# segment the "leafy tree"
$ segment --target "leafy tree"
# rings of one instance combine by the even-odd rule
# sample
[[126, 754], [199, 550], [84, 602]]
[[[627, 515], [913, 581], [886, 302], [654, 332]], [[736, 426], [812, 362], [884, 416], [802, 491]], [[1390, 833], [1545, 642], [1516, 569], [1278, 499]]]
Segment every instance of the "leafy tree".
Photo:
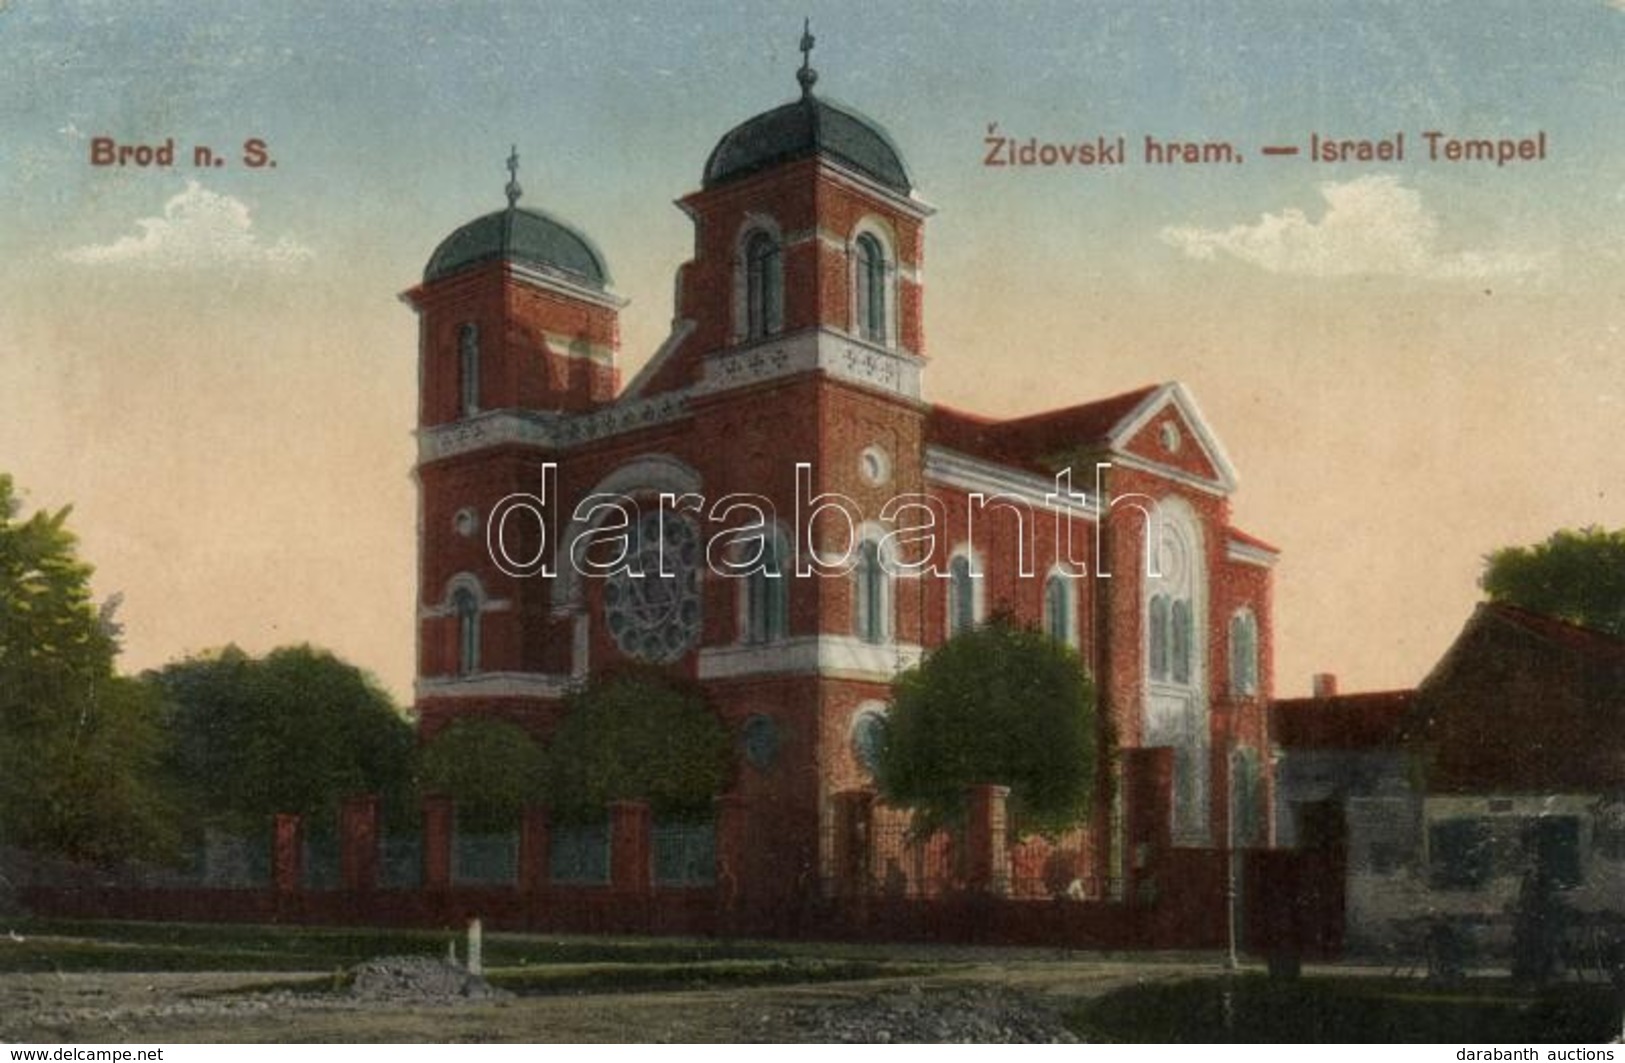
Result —
[[479, 829], [498, 829], [513, 826], [525, 804], [539, 799], [542, 791], [544, 762], [541, 748], [521, 727], [506, 721], [464, 717], [451, 723], [426, 746], [423, 753], [421, 777], [424, 792], [446, 794], [456, 800], [460, 823]]
[[569, 698], [563, 719], [547, 750], [548, 800], [561, 820], [581, 820], [601, 816], [605, 807], [615, 800], [647, 799], [657, 815], [677, 817], [704, 815], [727, 784], [730, 765], [728, 733], [696, 687], [652, 669], [635, 668], [600, 676]]
[[405, 812], [410, 796], [415, 755], [413, 728], [373, 678], [326, 651], [303, 645], [277, 649], [259, 660], [234, 647], [172, 664], [147, 676], [168, 703], [174, 745], [169, 760], [170, 774], [195, 823], [243, 831], [259, 830], [275, 812], [302, 813], [316, 826], [330, 821], [344, 797], [365, 793], [381, 794], [387, 814]]
[[1625, 529], [1609, 531], [1593, 525], [1579, 530], [1561, 529], [1542, 542], [1531, 546], [1501, 548], [1488, 556], [1480, 583], [1492, 601], [1504, 602], [1625, 637]]
[[1088, 814], [1096, 778], [1098, 733], [1093, 685], [1075, 652], [1046, 634], [999, 613], [986, 624], [955, 636], [893, 682], [893, 699], [879, 751], [879, 786], [887, 802], [914, 808], [917, 830], [959, 829], [964, 823], [967, 788], [980, 783], [1009, 786], [1009, 817], [1017, 832], [1057, 833], [1080, 822]]
[[110, 605], [100, 611], [93, 605], [88, 584], [92, 568], [77, 557], [77, 540], [67, 528], [68, 508], [18, 520], [19, 506], [10, 477], [0, 473], [0, 840], [34, 850], [105, 862], [167, 856], [174, 846], [173, 818], [159, 785], [156, 765], [164, 744], [155, 700], [137, 683], [113, 674], [117, 630]]

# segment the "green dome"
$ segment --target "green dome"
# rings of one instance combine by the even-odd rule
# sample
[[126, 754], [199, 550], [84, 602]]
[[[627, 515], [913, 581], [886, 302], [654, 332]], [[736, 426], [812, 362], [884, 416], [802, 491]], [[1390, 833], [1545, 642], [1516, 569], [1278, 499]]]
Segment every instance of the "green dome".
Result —
[[813, 95], [810, 91], [797, 100], [751, 118], [724, 135], [707, 160], [702, 185], [707, 189], [785, 163], [822, 154], [906, 196], [913, 188], [904, 163], [889, 137], [875, 122]]
[[514, 207], [476, 218], [455, 231], [437, 246], [424, 271], [424, 282], [438, 280], [475, 264], [500, 259], [566, 275], [570, 279], [603, 290], [611, 280], [600, 253], [585, 236], [562, 222], [540, 212]]

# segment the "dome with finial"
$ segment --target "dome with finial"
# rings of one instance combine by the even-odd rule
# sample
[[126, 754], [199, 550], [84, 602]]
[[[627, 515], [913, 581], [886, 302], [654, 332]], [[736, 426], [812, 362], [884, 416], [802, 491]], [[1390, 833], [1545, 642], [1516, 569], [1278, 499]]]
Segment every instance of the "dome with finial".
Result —
[[803, 92], [797, 100], [751, 118], [723, 135], [707, 160], [702, 185], [708, 189], [789, 162], [816, 156], [830, 158], [905, 196], [912, 191], [912, 183], [900, 154], [883, 129], [872, 120], [813, 94], [818, 75], [809, 62], [814, 39], [808, 27], [802, 37], [803, 62], [796, 76]]
[[545, 213], [516, 206], [522, 192], [517, 179], [518, 159], [516, 149], [508, 159], [510, 178], [505, 190], [509, 207], [481, 217], [463, 225], [439, 244], [424, 270], [424, 282], [435, 281], [472, 266], [496, 259], [526, 265], [600, 290], [611, 282], [602, 255], [587, 237], [569, 225]]

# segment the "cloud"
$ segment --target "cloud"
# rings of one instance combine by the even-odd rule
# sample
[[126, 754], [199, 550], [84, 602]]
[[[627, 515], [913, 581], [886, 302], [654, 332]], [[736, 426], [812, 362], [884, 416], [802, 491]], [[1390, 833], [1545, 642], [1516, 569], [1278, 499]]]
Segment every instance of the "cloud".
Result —
[[253, 267], [283, 270], [293, 268], [313, 258], [312, 250], [285, 236], [272, 243], [264, 241], [254, 229], [249, 207], [237, 198], [208, 191], [196, 181], [188, 181], [185, 189], [165, 202], [162, 216], [137, 219], [140, 234], [123, 236], [108, 244], [85, 246], [62, 252], [64, 260], [87, 265], [122, 265], [161, 271], [219, 267]]
[[1158, 236], [1195, 260], [1214, 261], [1222, 253], [1272, 273], [1318, 277], [1381, 275], [1439, 279], [1478, 279], [1540, 272], [1550, 266], [1554, 257], [1550, 252], [1466, 251], [1446, 253], [1438, 247], [1439, 222], [1423, 204], [1420, 191], [1402, 186], [1395, 176], [1371, 175], [1340, 183], [1328, 182], [1319, 187], [1327, 209], [1317, 222], [1296, 208], [1262, 216], [1258, 223], [1216, 230], [1184, 225], [1164, 227]]

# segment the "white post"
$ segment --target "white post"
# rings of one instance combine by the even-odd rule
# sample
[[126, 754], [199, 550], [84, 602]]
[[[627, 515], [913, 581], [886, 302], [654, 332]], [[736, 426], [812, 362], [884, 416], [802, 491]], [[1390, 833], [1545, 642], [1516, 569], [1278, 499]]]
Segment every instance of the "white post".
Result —
[[478, 916], [470, 919], [467, 932], [467, 960], [466, 971], [472, 975], [483, 975], [482, 925]]

